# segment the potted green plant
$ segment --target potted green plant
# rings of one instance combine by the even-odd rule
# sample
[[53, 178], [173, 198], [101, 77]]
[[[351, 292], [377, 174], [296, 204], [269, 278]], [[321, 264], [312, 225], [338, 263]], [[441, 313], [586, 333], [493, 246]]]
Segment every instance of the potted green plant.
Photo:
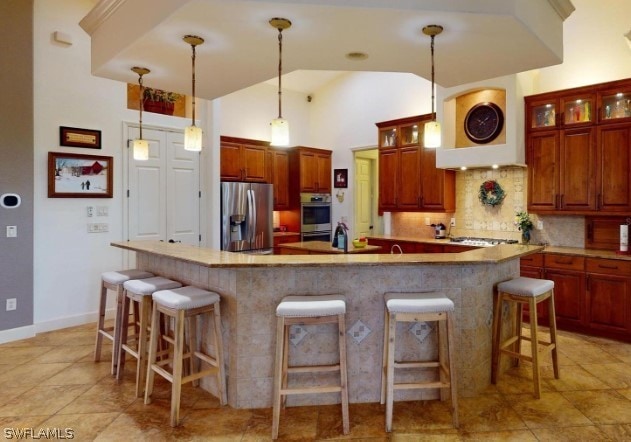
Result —
[[528, 244], [531, 237], [530, 232], [534, 226], [532, 221], [528, 213], [524, 211], [516, 212], [515, 224], [521, 232], [522, 240], [522, 244]]
[[146, 87], [148, 88], [144, 88], [143, 97], [143, 107], [145, 111], [169, 115], [173, 115], [174, 107], [175, 102], [183, 96], [173, 92]]

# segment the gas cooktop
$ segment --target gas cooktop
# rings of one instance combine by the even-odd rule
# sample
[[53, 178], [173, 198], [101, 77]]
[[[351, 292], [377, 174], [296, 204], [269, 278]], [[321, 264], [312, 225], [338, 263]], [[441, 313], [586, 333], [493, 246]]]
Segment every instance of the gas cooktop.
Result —
[[517, 240], [503, 239], [492, 238], [470, 237], [453, 237], [449, 239], [452, 242], [459, 243], [464, 245], [468, 245], [480, 247], [488, 247], [493, 246], [499, 244], [516, 244], [519, 242]]

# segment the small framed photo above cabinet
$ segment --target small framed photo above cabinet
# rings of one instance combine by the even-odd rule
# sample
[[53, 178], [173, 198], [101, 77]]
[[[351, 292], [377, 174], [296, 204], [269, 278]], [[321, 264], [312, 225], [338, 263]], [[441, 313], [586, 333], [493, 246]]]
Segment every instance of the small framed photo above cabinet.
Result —
[[348, 169], [334, 169], [334, 188], [347, 188], [348, 186]]
[[113, 198], [113, 157], [53, 152], [48, 152], [48, 198]]

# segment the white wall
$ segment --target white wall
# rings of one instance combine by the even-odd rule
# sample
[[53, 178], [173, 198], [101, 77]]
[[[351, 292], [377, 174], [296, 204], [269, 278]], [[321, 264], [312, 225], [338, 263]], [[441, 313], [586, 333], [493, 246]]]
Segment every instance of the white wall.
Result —
[[[359, 72], [345, 75], [328, 84], [325, 88], [314, 93], [311, 125], [312, 139], [315, 146], [333, 149], [333, 168], [348, 169], [348, 182], [352, 184], [345, 192], [344, 202], [340, 203], [333, 197], [333, 217], [334, 223], [343, 217], [347, 217], [350, 229], [354, 225], [353, 208], [354, 159], [352, 149], [362, 147], [377, 145], [377, 128], [374, 123], [388, 120], [431, 112], [431, 83], [424, 79], [413, 74], [401, 73], [381, 73]], [[351, 230], [350, 235], [355, 236]]]
[[[108, 244], [122, 239], [123, 203], [122, 169], [123, 147], [122, 121], [137, 122], [137, 112], [126, 110], [125, 84], [95, 77], [90, 74], [90, 38], [77, 24], [94, 5], [94, 0], [35, 0], [34, 44], [35, 48], [34, 211], [34, 321], [39, 331], [89, 321], [96, 310], [99, 273], [123, 266], [123, 253]], [[378, 73], [353, 73], [342, 77], [315, 93], [312, 103], [307, 103], [304, 95], [285, 91], [283, 95], [283, 115], [291, 122], [292, 144], [334, 149], [333, 168], [349, 168], [349, 182], [354, 182], [352, 148], [376, 145], [377, 138], [375, 122], [430, 112], [430, 82], [410, 74]], [[569, 18], [565, 40], [566, 61], [562, 65], [539, 70], [539, 92], [628, 77], [631, 72], [631, 54], [622, 35], [628, 31], [631, 3], [627, 0], [573, 0], [578, 10]], [[49, 151], [98, 154], [114, 156], [114, 199], [47, 199], [47, 155]], [[276, 88], [270, 85], [260, 85], [227, 96], [210, 106], [209, 125], [222, 134], [268, 140], [268, 123], [276, 114]], [[61, 125], [103, 130], [103, 146], [101, 150], [61, 148], [58, 143]], [[86, 205], [105, 205], [109, 207], [110, 233], [87, 234]], [[145, 114], [145, 123], [181, 128], [189, 123], [184, 119]], [[334, 200], [334, 217], [348, 216], [351, 225], [353, 193], [349, 187], [343, 204]], [[215, 141], [207, 158], [212, 176], [204, 182], [216, 184], [217, 156]], [[51, 35], [55, 31], [66, 32], [74, 38], [70, 47], [53, 42]], [[150, 85], [150, 73], [145, 82]]]
[[[262, 83], [225, 96], [217, 100], [220, 105], [219, 117], [220, 135], [232, 136], [266, 141], [270, 141], [270, 121], [278, 116], [278, 90], [276, 86]], [[310, 110], [307, 95], [299, 92], [284, 90], [282, 94], [282, 117], [288, 120], [290, 129], [290, 145], [311, 145], [310, 136]]]
[[623, 35], [631, 31], [631, 0], [571, 0], [576, 9], [564, 23], [564, 60], [562, 64], [538, 70], [538, 82], [535, 86], [538, 93], [588, 85], [631, 77], [631, 51]]
[[[122, 240], [123, 222], [123, 158], [122, 121], [137, 122], [138, 112], [126, 110], [126, 84], [92, 76], [90, 70], [90, 38], [77, 24], [95, 4], [90, 0], [35, 0], [34, 8], [34, 245], [34, 321], [37, 332], [85, 322], [96, 317], [98, 286], [102, 272], [119, 268], [124, 264], [121, 250], [110, 246], [110, 242]], [[47, 155], [49, 151], [112, 156], [114, 160], [114, 199], [79, 198], [47, 198]], [[102, 150], [59, 147], [59, 125], [102, 130]], [[145, 113], [143, 120], [148, 124], [183, 127], [188, 120]], [[109, 207], [108, 218], [87, 218], [85, 207], [89, 205]], [[109, 223], [110, 232], [87, 234], [88, 221]], [[52, 35], [56, 30], [70, 34], [74, 43], [70, 46], [53, 42]]]

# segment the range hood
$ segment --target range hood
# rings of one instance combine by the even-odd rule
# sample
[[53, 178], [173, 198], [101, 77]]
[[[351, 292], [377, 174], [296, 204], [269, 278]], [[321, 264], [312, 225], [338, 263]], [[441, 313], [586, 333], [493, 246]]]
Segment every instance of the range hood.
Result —
[[[451, 88], [438, 89], [439, 111], [436, 118], [442, 123], [442, 132], [443, 138], [442, 147], [438, 148], [436, 154], [436, 166], [443, 169], [482, 168], [490, 168], [495, 165], [501, 167], [525, 167], [524, 104], [523, 97], [531, 93], [534, 74], [526, 73], [501, 77]], [[463, 116], [471, 106], [484, 101], [500, 101], [499, 105], [504, 110], [504, 129], [495, 144], [476, 144], [463, 137]]]

